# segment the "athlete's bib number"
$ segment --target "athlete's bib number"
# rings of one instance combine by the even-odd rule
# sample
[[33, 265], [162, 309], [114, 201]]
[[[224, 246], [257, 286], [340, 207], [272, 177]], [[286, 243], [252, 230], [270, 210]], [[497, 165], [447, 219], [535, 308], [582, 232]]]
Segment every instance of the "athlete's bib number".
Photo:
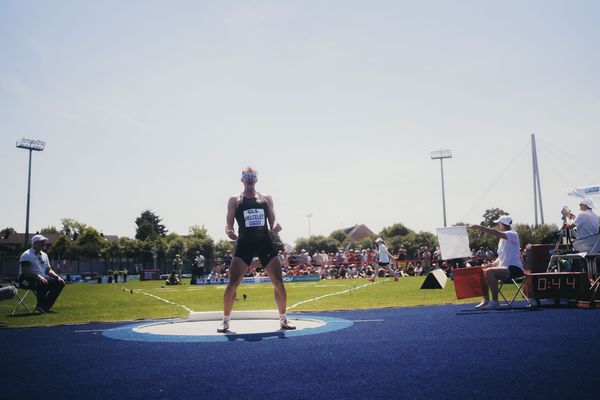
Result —
[[265, 226], [265, 214], [263, 209], [249, 209], [243, 211], [245, 222], [245, 226], [249, 228], [250, 227], [254, 227]]

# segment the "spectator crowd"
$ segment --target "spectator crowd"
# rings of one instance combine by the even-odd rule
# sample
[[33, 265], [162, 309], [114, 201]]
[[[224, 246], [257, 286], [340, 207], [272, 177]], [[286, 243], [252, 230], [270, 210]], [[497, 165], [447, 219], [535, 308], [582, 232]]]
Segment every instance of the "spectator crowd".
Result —
[[[340, 249], [336, 252], [316, 251], [311, 255], [304, 248], [299, 251], [293, 250], [289, 252], [279, 251], [278, 256], [283, 267], [283, 276], [319, 275], [323, 280], [340, 279], [370, 278], [379, 260], [376, 249]], [[481, 265], [496, 258], [498, 254], [494, 251], [483, 247], [472, 252], [472, 257], [468, 259], [452, 260], [442, 260], [439, 248], [431, 249], [426, 246], [421, 246], [415, 253], [413, 258], [408, 258], [408, 253], [404, 245], [390, 251], [394, 257], [391, 261], [391, 267], [399, 277], [427, 275], [432, 269], [441, 268], [448, 276], [453, 268], [460, 267]], [[216, 263], [211, 270], [207, 278], [212, 281], [227, 277], [228, 267], [231, 261], [231, 255], [224, 257], [223, 263]], [[246, 275], [248, 277], [257, 277], [267, 276], [258, 259], [254, 259]], [[379, 273], [384, 274], [384, 270]]]

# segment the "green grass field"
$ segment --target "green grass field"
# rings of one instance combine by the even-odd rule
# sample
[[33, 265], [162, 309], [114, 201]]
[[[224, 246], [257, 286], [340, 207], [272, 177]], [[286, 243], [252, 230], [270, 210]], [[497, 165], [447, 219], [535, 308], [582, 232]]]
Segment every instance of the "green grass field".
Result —
[[[190, 285], [160, 287], [163, 281], [132, 281], [127, 283], [107, 284], [93, 284], [89, 283], [71, 284], [66, 286], [54, 307], [56, 314], [30, 315], [20, 314], [8, 316], [17, 302], [16, 298], [0, 302], [0, 327], [22, 327], [99, 322], [105, 322], [178, 317], [186, 317], [189, 313], [183, 308], [160, 300], [144, 294], [151, 294], [180, 305], [185, 306], [194, 311], [222, 311], [222, 298], [225, 285], [188, 286]], [[349, 292], [337, 294], [293, 307], [289, 312], [363, 309], [463, 303], [473, 303], [479, 299], [456, 300], [453, 281], [448, 280], [445, 289], [419, 290], [425, 277], [406, 277], [395, 283], [388, 278], [369, 285], [365, 279], [333, 280], [310, 282], [287, 283], [288, 307], [310, 299], [351, 289]], [[238, 298], [234, 310], [251, 310], [276, 309], [274, 302], [272, 284], [241, 284], [237, 293]], [[27, 299], [27, 303], [32, 309], [35, 305], [35, 298], [31, 292]], [[505, 287], [505, 295], [514, 293], [514, 288]], [[247, 300], [243, 302], [243, 294], [247, 294]]]

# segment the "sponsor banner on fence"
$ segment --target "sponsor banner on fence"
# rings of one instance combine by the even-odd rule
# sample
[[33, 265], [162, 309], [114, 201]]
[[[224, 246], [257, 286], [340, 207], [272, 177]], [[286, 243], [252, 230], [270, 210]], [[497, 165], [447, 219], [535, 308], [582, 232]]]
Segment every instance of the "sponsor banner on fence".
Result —
[[321, 280], [319, 275], [301, 275], [299, 276], [287, 276], [283, 277], [285, 283], [286, 282], [302, 282], [317, 281]]

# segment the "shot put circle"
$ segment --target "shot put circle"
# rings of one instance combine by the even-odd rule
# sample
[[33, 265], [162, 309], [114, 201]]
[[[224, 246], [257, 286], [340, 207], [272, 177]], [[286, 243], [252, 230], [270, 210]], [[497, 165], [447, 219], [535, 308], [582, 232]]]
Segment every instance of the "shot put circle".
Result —
[[277, 313], [250, 312], [233, 312], [229, 333], [218, 333], [217, 328], [221, 321], [222, 313], [191, 313], [189, 319], [164, 320], [130, 324], [103, 331], [102, 335], [109, 338], [121, 340], [147, 342], [223, 342], [240, 340], [245, 341], [253, 341], [266, 339], [289, 338], [326, 333], [347, 328], [353, 325], [352, 321], [340, 318], [325, 316], [300, 314], [287, 316], [291, 323], [296, 326], [296, 330], [281, 330]]

